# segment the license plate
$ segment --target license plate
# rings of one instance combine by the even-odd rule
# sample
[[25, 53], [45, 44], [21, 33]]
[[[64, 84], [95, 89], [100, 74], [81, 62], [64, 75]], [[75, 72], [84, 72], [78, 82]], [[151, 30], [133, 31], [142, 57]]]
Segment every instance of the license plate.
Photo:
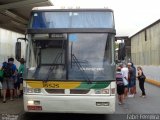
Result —
[[27, 106], [28, 110], [40, 110], [38, 111], [42, 110], [42, 106]]
[[96, 102], [96, 106], [109, 106], [109, 102]]

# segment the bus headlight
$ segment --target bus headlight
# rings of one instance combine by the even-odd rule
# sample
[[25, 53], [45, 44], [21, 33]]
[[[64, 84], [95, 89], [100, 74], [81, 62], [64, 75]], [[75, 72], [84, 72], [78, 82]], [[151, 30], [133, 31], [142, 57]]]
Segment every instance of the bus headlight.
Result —
[[41, 93], [41, 89], [39, 88], [26, 88], [25, 92], [28, 93]]
[[40, 105], [40, 101], [34, 100], [30, 100], [26, 103], [29, 105]]
[[110, 88], [112, 89], [103, 89], [95, 90], [95, 94], [109, 94], [114, 95], [115, 93], [115, 88]]
[[39, 88], [35, 88], [34, 91], [34, 93], [41, 93], [41, 89]]
[[95, 94], [110, 94], [110, 93], [109, 89], [103, 89], [99, 90], [95, 90]]
[[33, 88], [26, 88], [26, 91], [24, 92], [29, 93], [33, 93]]

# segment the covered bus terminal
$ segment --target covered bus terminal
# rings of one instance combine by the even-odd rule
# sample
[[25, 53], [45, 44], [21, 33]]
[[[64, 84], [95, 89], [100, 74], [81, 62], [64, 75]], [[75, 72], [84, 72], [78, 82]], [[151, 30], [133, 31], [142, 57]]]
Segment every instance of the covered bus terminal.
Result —
[[0, 0], [0, 27], [5, 29], [9, 30], [23, 34], [25, 34], [26, 29], [28, 24], [29, 16], [30, 18], [30, 13], [33, 7], [48, 6], [52, 6], [53, 4], [48, 0]]
[[[0, 29], [2, 29], [6, 31], [6, 33], [11, 32], [10, 34], [18, 34], [15, 36], [20, 37], [24, 37], [28, 23], [30, 12], [31, 11], [33, 7], [48, 6], [53, 6], [52, 2], [48, 0], [0, 0]], [[128, 114], [130, 115], [136, 113], [143, 113], [150, 114], [152, 113], [159, 114], [160, 107], [158, 105], [160, 98], [158, 92], [159, 94], [159, 87], [156, 87], [150, 84], [146, 83], [147, 98], [144, 99], [139, 97], [138, 94], [133, 98], [128, 98], [124, 106], [120, 106], [116, 104], [116, 114]], [[7, 101], [7, 103], [2, 103], [2, 97], [0, 97], [0, 120], [2, 119], [5, 120], [9, 120], [7, 116], [12, 117], [13, 114], [14, 118], [16, 118], [11, 120], [30, 119], [38, 119], [36, 118], [40, 119], [38, 120], [49, 119], [48, 113], [47, 115], [34, 115], [32, 118], [31, 115], [28, 115], [28, 119], [23, 116], [24, 115], [23, 104], [23, 98], [18, 98], [13, 101]], [[99, 120], [105, 120], [110, 117], [103, 115], [104, 116], [96, 115], [81, 115], [77, 114], [73, 115], [66, 114], [60, 115], [62, 114], [55, 114], [50, 118], [55, 119], [64, 120], [63, 116], [64, 116], [71, 119], [75, 118], [78, 120], [82, 119], [85, 120]], [[2, 52], [3, 54], [2, 48], [3, 44], [2, 43], [2, 39], [6, 36], [5, 32], [1, 32], [3, 30], [0, 30], [0, 58], [0, 63], [2, 63], [3, 57], [1, 60]], [[127, 58], [127, 59], [131, 57], [131, 44], [129, 41], [125, 50], [128, 49], [126, 54]], [[126, 116], [121, 116], [122, 118], [116, 116], [119, 120], [123, 119], [122, 120], [126, 119]], [[9, 42], [14, 43], [11, 41], [16, 41], [16, 38], [12, 38], [11, 36]], [[127, 39], [126, 40], [130, 39], [126, 35], [125, 38], [122, 38], [122, 36], [118, 38], [116, 39]], [[139, 87], [138, 84], [138, 80], [137, 82], [137, 92], [140, 93]]]
[[[52, 2], [48, 0], [0, 0], [0, 41], [0, 53], [1, 63], [0, 63], [1, 65], [4, 59], [6, 60], [8, 56], [9, 57], [14, 57], [14, 55], [9, 53], [13, 52], [12, 49], [9, 48], [7, 46], [11, 47], [13, 43], [12, 41], [16, 41], [16, 38], [14, 37], [24, 37], [28, 23], [29, 17], [30, 17], [30, 13], [33, 7], [48, 6], [53, 6]], [[19, 115], [22, 111], [23, 113], [23, 102], [22, 98], [14, 100], [15, 101], [7, 101], [7, 104], [3, 104], [2, 102], [2, 98], [0, 98], [0, 119], [4, 117], [4, 120], [7, 113], [8, 114], [12, 114]], [[10, 44], [3, 44], [7, 41], [5, 41], [6, 36], [9, 40], [6, 42], [10, 42]], [[7, 48], [7, 52], [8, 51], [6, 54], [4, 48]], [[10, 36], [7, 36], [8, 35]], [[4, 56], [5, 55], [7, 56]]]

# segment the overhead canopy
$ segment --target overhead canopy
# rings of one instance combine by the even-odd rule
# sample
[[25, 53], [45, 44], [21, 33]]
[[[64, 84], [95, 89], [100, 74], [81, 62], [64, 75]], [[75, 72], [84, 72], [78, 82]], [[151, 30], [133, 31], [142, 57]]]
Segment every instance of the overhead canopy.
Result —
[[52, 6], [52, 3], [48, 0], [0, 0], [0, 27], [6, 29], [14, 31], [20, 33], [25, 34], [26, 29], [28, 24], [30, 13], [33, 7], [46, 6]]

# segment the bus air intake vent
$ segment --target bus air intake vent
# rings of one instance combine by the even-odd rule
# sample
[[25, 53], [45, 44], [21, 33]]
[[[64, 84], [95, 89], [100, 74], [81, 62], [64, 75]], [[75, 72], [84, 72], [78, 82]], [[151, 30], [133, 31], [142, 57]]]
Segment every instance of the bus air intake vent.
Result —
[[50, 94], [65, 94], [65, 90], [63, 89], [45, 89], [46, 92]]
[[80, 90], [76, 89], [71, 89], [70, 92], [70, 94], [86, 94], [91, 90], [84, 90], [80, 89], [82, 90], [78, 89]]

